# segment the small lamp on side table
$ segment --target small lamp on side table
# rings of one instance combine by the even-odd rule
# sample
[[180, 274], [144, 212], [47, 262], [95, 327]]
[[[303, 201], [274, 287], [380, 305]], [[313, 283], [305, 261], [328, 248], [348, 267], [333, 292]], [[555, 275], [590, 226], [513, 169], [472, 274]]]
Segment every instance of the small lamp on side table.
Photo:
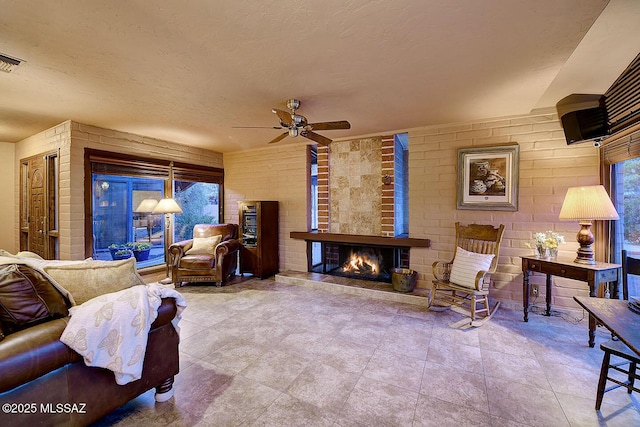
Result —
[[573, 261], [580, 264], [592, 265], [596, 264], [591, 246], [595, 241], [594, 236], [591, 230], [592, 220], [618, 220], [619, 216], [610, 198], [602, 184], [597, 186], [572, 187], [568, 189], [559, 215], [559, 220], [578, 220], [581, 228], [577, 235], [577, 240], [580, 246], [577, 252], [577, 258]]

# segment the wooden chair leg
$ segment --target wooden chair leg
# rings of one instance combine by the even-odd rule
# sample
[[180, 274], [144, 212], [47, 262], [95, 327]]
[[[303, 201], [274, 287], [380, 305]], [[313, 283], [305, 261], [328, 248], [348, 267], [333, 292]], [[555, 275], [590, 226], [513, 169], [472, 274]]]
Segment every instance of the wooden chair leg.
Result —
[[629, 385], [627, 389], [628, 394], [631, 394], [633, 390], [635, 381], [636, 373], [636, 369], [637, 367], [636, 362], [630, 362], [628, 377], [628, 381]]
[[472, 323], [475, 317], [475, 306], [476, 304], [475, 297], [471, 295], [469, 307], [469, 312], [470, 320]]
[[611, 354], [605, 350], [604, 354], [601, 369], [597, 390], [595, 409], [600, 410], [601, 405], [605, 391]]

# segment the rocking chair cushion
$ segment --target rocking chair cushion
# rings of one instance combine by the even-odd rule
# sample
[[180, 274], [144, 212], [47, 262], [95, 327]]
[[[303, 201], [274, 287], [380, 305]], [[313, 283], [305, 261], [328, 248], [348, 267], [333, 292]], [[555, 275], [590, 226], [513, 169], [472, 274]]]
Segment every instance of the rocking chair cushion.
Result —
[[461, 247], [457, 247], [455, 258], [452, 267], [449, 281], [452, 283], [469, 288], [474, 289], [476, 288], [476, 277], [478, 272], [482, 270], [487, 271], [489, 269], [494, 256], [493, 254], [483, 254], [467, 251]]

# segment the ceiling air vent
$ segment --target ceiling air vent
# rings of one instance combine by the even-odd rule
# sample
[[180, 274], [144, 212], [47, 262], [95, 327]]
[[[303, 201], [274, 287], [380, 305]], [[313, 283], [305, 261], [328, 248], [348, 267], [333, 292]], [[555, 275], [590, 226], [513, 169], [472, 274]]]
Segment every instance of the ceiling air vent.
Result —
[[21, 64], [24, 61], [14, 58], [1, 54], [0, 55], [0, 71], [2, 71], [8, 73], [12, 72], [14, 68]]

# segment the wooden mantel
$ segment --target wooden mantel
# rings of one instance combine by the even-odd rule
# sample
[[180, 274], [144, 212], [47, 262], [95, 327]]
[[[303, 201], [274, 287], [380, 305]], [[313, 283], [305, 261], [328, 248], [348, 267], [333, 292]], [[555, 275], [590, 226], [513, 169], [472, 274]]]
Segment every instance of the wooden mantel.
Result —
[[298, 232], [294, 231], [290, 233], [290, 238], [305, 240], [309, 242], [323, 242], [340, 243], [364, 245], [371, 245], [389, 247], [430, 247], [430, 240], [426, 239], [395, 237], [388, 237], [365, 235], [359, 235], [332, 233], [304, 232]]

